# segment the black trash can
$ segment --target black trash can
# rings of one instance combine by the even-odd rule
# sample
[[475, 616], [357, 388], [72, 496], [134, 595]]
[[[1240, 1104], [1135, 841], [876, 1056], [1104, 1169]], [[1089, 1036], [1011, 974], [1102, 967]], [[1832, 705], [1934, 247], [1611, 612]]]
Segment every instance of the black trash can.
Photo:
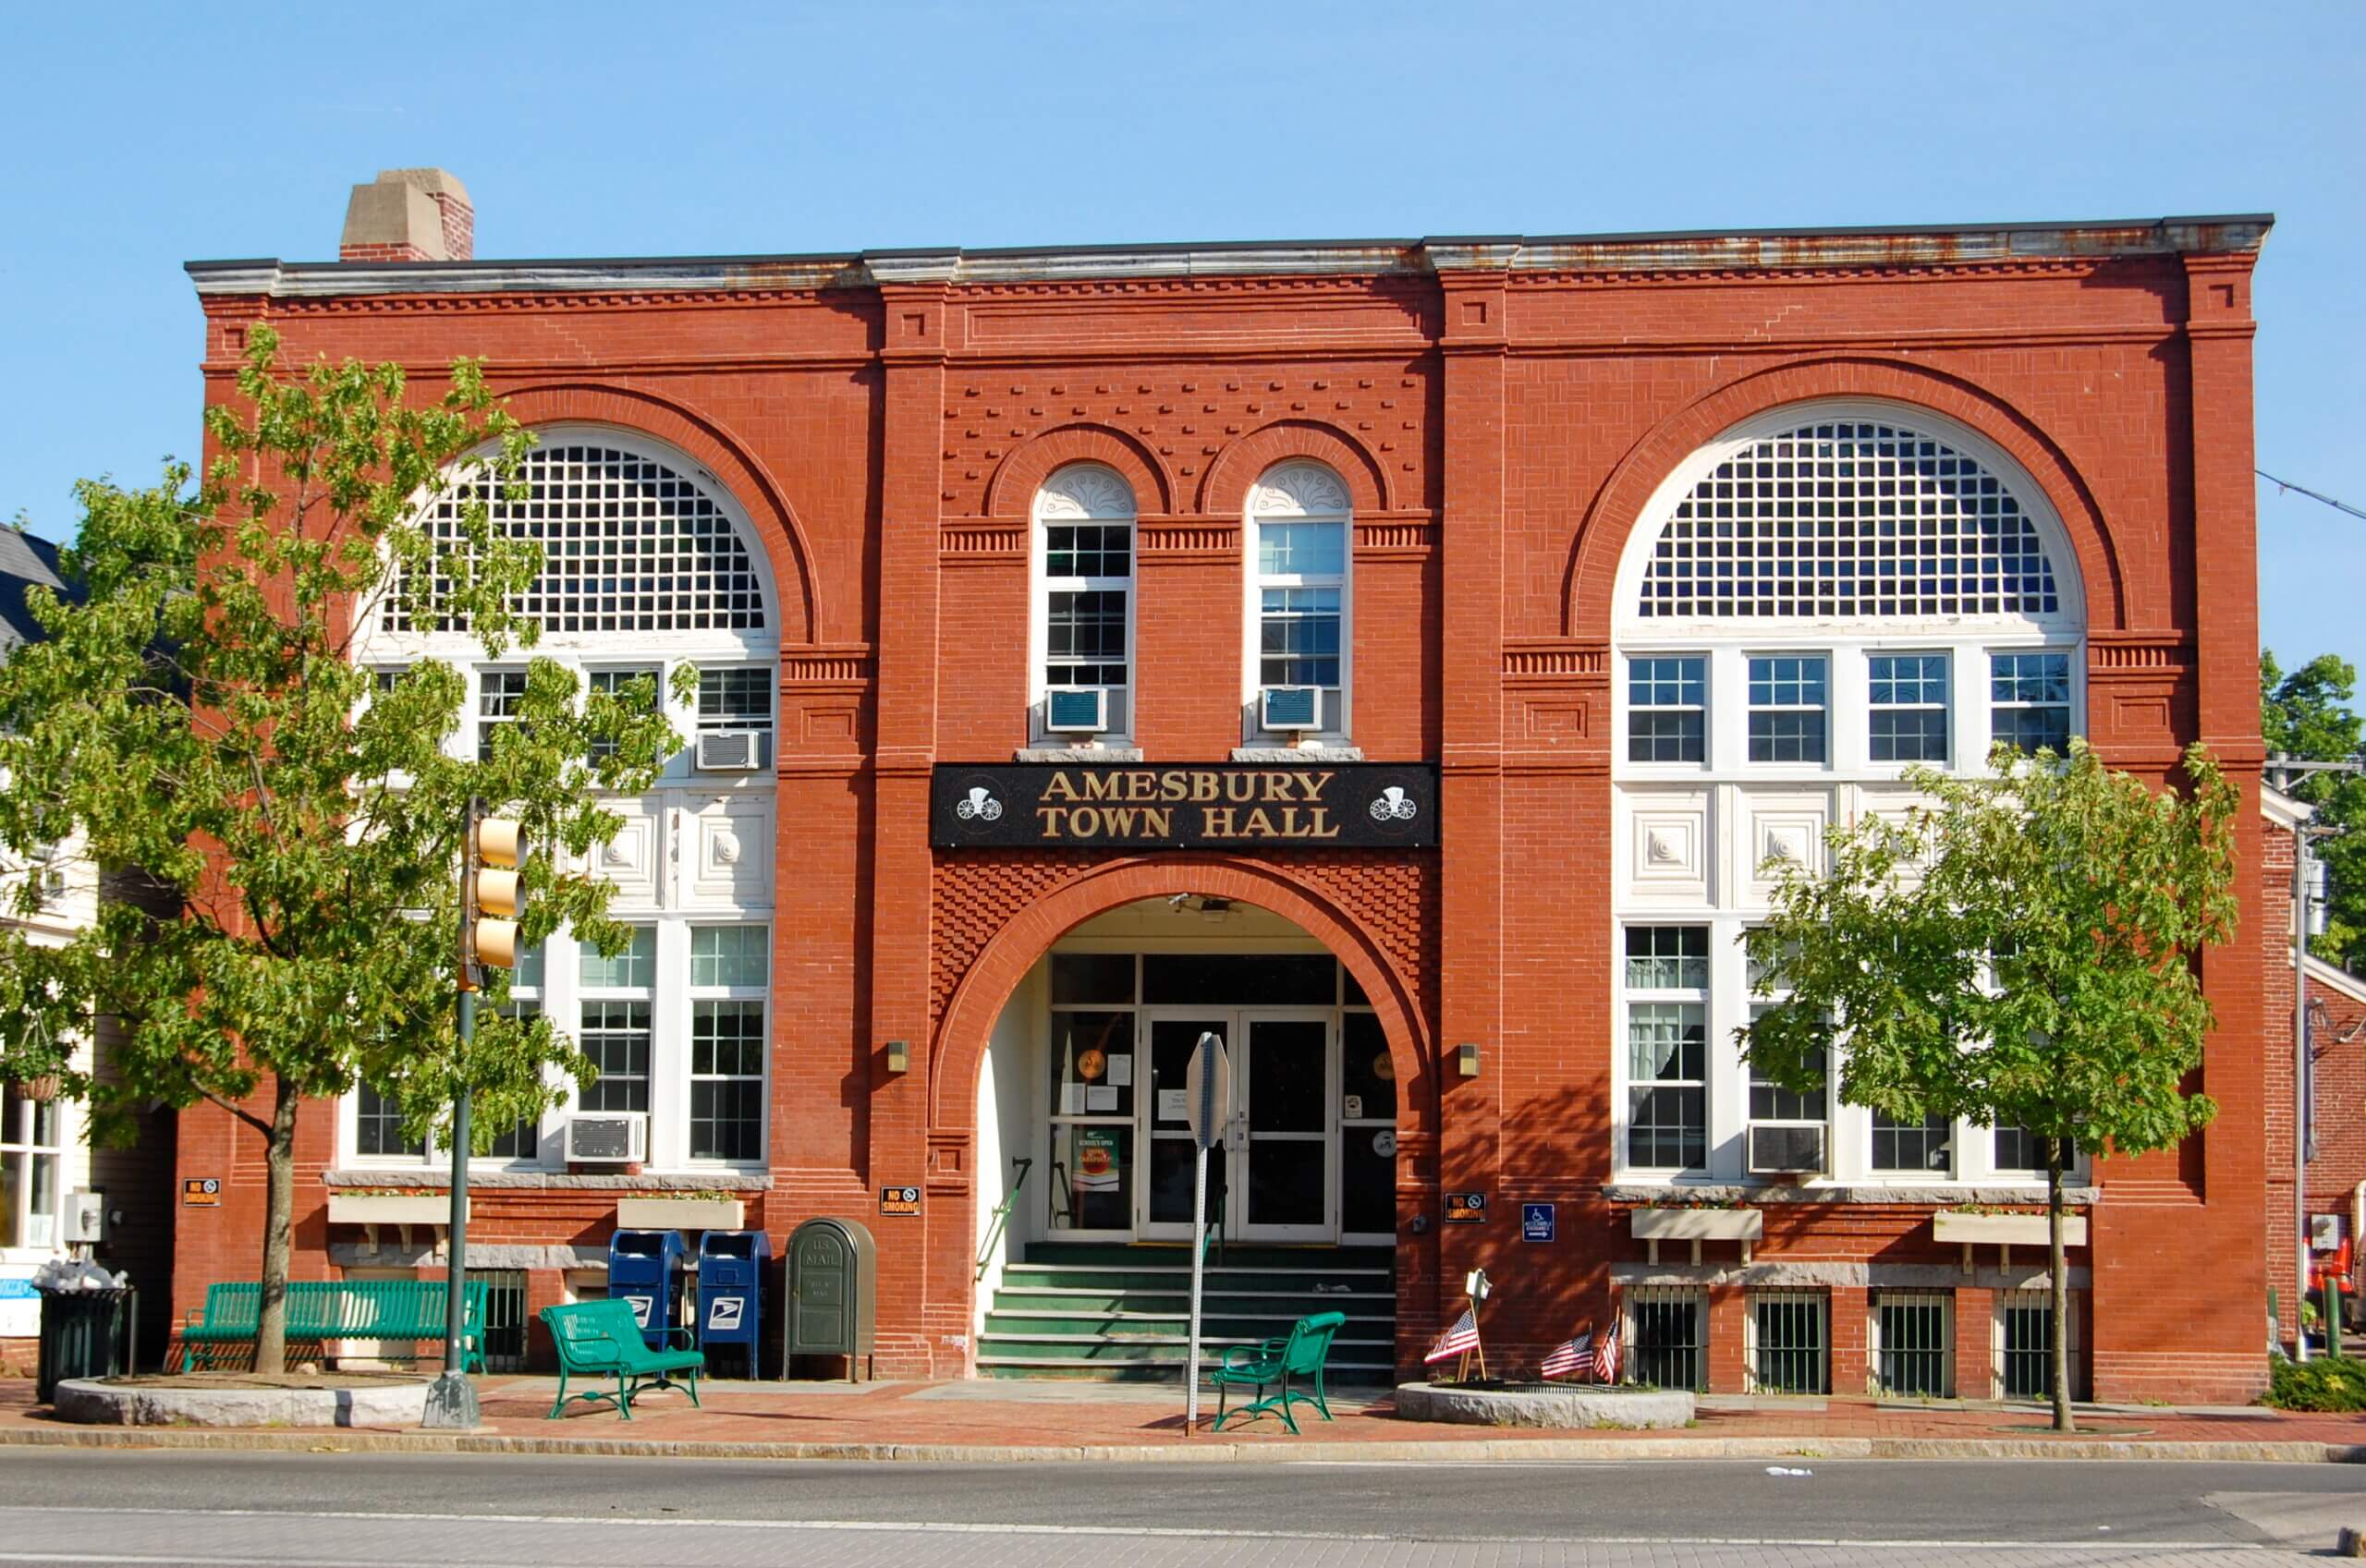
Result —
[[132, 1371], [137, 1320], [136, 1288], [41, 1292], [37, 1372], [37, 1403], [51, 1404], [60, 1380], [120, 1376]]

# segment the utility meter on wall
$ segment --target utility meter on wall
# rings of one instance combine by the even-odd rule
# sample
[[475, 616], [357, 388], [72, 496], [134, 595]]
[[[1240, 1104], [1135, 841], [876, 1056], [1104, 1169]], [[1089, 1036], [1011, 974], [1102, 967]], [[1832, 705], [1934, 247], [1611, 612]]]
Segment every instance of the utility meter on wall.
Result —
[[69, 1244], [96, 1244], [104, 1240], [106, 1207], [104, 1192], [102, 1188], [72, 1192], [68, 1197], [66, 1217], [66, 1241]]

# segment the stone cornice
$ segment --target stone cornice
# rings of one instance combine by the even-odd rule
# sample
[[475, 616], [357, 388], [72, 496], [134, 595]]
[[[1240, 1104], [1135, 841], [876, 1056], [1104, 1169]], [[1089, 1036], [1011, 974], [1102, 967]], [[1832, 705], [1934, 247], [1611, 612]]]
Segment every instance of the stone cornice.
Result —
[[793, 293], [919, 284], [983, 286], [1118, 279], [1175, 284], [1253, 277], [1428, 275], [1477, 270], [1568, 274], [1938, 268], [2158, 256], [2239, 256], [2257, 250], [2274, 219], [2267, 214], [2096, 222], [1543, 237], [1492, 236], [1369, 240], [1116, 246], [968, 250], [952, 248], [816, 255], [380, 263], [286, 263], [270, 259], [189, 262], [187, 268], [201, 296], [262, 296], [285, 300], [350, 296]]

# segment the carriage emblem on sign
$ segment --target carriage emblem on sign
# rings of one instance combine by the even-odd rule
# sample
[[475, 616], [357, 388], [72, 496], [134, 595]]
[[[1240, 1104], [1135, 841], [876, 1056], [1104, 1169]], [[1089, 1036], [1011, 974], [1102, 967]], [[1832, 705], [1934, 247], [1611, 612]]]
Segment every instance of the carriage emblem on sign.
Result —
[[1419, 808], [1415, 801], [1408, 797], [1404, 786], [1392, 785], [1386, 787], [1368, 806], [1369, 814], [1378, 822], [1409, 821], [1417, 816]]
[[955, 808], [957, 816], [965, 821], [974, 820], [991, 822], [999, 820], [1004, 812], [1004, 807], [984, 785], [972, 785]]

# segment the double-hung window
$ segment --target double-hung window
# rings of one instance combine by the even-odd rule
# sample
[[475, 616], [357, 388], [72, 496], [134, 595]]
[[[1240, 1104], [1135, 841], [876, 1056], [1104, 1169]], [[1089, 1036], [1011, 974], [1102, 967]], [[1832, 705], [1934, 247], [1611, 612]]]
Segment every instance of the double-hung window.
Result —
[[1948, 761], [1948, 656], [1944, 653], [1875, 653], [1868, 656], [1869, 700], [1869, 755], [1872, 761], [1924, 762], [1943, 765]]
[[64, 1150], [61, 1105], [55, 1099], [35, 1099], [12, 1083], [0, 1089], [0, 1247], [50, 1248], [57, 1245], [61, 1172]]
[[477, 719], [477, 757], [480, 761], [490, 761], [494, 754], [494, 737], [501, 726], [519, 722], [519, 709], [528, 688], [528, 673], [521, 670], [487, 670], [480, 672]]
[[[586, 672], [587, 694], [620, 700], [635, 695], [635, 682], [645, 681], [651, 683], [645, 711], [655, 711], [662, 708], [664, 678], [661, 666], [649, 665], [623, 667], [594, 667]], [[616, 749], [614, 741], [595, 739], [590, 748], [590, 756], [594, 760], [613, 755]], [[767, 698], [766, 717], [770, 713]]]
[[1894, 1117], [1877, 1111], [1872, 1116], [1872, 1169], [1882, 1174], [1915, 1173], [1944, 1176], [1953, 1170], [1953, 1123], [1934, 1116], [1917, 1121]]
[[1066, 468], [1053, 476], [1037, 497], [1043, 602], [1040, 724], [1072, 733], [1065, 712], [1054, 712], [1054, 694], [1100, 692], [1106, 733], [1130, 735], [1130, 655], [1132, 638], [1134, 499], [1131, 489], [1116, 472], [1091, 463]]
[[650, 1111], [656, 942], [654, 927], [633, 927], [630, 943], [614, 958], [604, 957], [587, 943], [579, 949], [580, 1026], [578, 1045], [600, 1072], [595, 1083], [579, 1093], [579, 1108], [586, 1112], [646, 1112]]
[[1827, 760], [1828, 710], [1827, 660], [1822, 655], [1751, 656], [1749, 661], [1748, 760], [1752, 762], [1823, 763]]
[[2059, 755], [2067, 751], [2071, 733], [2071, 676], [2069, 653], [2063, 651], [2025, 651], [1991, 654], [1991, 712], [1993, 739], [2030, 754], [2044, 748]]
[[753, 1162], [762, 1160], [770, 932], [767, 925], [697, 926], [690, 930], [690, 1031], [689, 1157], [695, 1161]]
[[[501, 1016], [515, 1021], [527, 1021], [542, 1015], [545, 965], [544, 947], [538, 945], [519, 954], [519, 961], [511, 974], [509, 997], [500, 1009]], [[524, 1118], [494, 1139], [488, 1151], [491, 1158], [522, 1161], [533, 1161], [539, 1152], [539, 1119]]]
[[1313, 688], [1321, 734], [1344, 736], [1348, 726], [1348, 572], [1352, 526], [1347, 489], [1330, 470], [1310, 464], [1291, 464], [1266, 474], [1253, 490], [1253, 679], [1262, 715], [1264, 694], [1278, 688]]
[[1706, 659], [1699, 655], [1633, 657], [1628, 660], [1628, 760], [1636, 762], [1701, 763], [1706, 758]]
[[1704, 1166], [1707, 1153], [1706, 1058], [1709, 975], [1708, 928], [1701, 926], [1633, 926], [1626, 929], [1625, 983], [1628, 1055], [1628, 1163], [1640, 1169], [1688, 1170]]

